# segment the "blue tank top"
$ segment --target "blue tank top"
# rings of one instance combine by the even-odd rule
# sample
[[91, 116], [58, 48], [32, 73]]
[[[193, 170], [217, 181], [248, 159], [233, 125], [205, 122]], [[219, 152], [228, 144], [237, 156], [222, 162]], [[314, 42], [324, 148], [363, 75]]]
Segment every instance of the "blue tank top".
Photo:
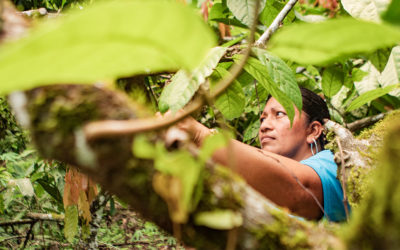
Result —
[[[324, 150], [320, 152], [307, 159], [301, 161], [299, 162], [303, 164], [311, 167], [317, 173], [321, 180], [323, 191], [323, 205], [325, 213], [330, 221], [334, 221], [336, 222], [346, 220], [346, 216], [345, 209], [343, 203], [343, 193], [340, 182], [337, 178], [337, 164], [335, 163], [333, 153], [329, 150]], [[348, 205], [349, 210], [350, 212], [350, 208]]]

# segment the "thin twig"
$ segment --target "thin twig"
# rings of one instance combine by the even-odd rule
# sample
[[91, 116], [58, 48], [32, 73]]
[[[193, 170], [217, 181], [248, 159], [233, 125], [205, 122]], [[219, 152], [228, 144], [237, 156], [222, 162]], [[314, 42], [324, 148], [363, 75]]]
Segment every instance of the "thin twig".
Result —
[[254, 46], [261, 47], [265, 47], [265, 45], [271, 36], [279, 27], [279, 26], [287, 15], [297, 2], [299, 0], [289, 0], [287, 3], [274, 20], [271, 24], [267, 29], [257, 41]]
[[348, 205], [347, 207], [348, 202], [346, 188], [346, 174], [344, 160], [344, 156], [340, 140], [341, 139], [337, 138], [336, 139], [341, 157], [341, 174], [342, 182], [341, 182], [343, 193], [343, 203], [345, 210], [347, 222], [349, 220], [349, 216]]
[[34, 222], [36, 220], [28, 219], [21, 219], [23, 220], [8, 221], [0, 222], [0, 226], [11, 226], [15, 225], [30, 224]]
[[347, 128], [351, 131], [355, 131], [363, 128], [373, 124], [382, 119], [392, 111], [390, 111], [386, 113], [382, 113], [372, 116], [361, 119], [348, 124], [347, 123]]
[[26, 216], [27, 217], [34, 220], [49, 221], [63, 221], [64, 219], [64, 215], [52, 214], [48, 214], [36, 213], [30, 212], [32, 213], [27, 213]]

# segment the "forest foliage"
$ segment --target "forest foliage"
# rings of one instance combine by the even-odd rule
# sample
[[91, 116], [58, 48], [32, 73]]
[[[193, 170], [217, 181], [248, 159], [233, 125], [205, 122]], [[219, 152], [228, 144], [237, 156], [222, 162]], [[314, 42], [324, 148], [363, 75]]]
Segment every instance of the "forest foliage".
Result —
[[[15, 41], [6, 41], [0, 47], [0, 81], [8, 83], [0, 85], [0, 91], [3, 95], [44, 85], [69, 83], [82, 84], [102, 83], [113, 89], [122, 89], [151, 112], [178, 111], [197, 96], [207, 97], [217, 88], [221, 80], [229, 76], [234, 65], [240, 64], [244, 58], [243, 53], [249, 46], [248, 37], [252, 23], [256, 18], [255, 36], [257, 40], [265, 32], [289, 0], [260, 1], [258, 16], [253, 15], [257, 0], [242, 1], [238, 0], [187, 1], [186, 5], [175, 1], [105, 1], [98, 3], [90, 1], [29, 1], [19, 0], [14, 3], [22, 10], [44, 7], [51, 11], [62, 11], [62, 15], [54, 19], [38, 18], [27, 36]], [[366, 117], [400, 108], [400, 1], [354, 1], [300, 1], [287, 15], [279, 29], [264, 46], [253, 47], [241, 73], [221, 95], [208, 101], [208, 105], [201, 110], [198, 119], [207, 126], [229, 128], [235, 138], [254, 146], [258, 145], [259, 113], [267, 96], [272, 95], [284, 106], [291, 120], [294, 116], [294, 106], [300, 109], [302, 105], [298, 86], [304, 86], [325, 97], [333, 120], [345, 125]], [[63, 163], [41, 159], [30, 145], [27, 133], [17, 125], [3, 97], [0, 104], [1, 125], [0, 212], [4, 221], [28, 219], [35, 212], [64, 216], [64, 222], [31, 222], [17, 228], [8, 226], [0, 229], [0, 243], [10, 247], [40, 244], [30, 239], [41, 232], [44, 245], [61, 239], [66, 244], [91, 244], [91, 229], [100, 228], [97, 237], [102, 245], [109, 246], [116, 242], [131, 243], [142, 239], [138, 230], [128, 238], [114, 238], [124, 230], [117, 226], [105, 231], [105, 221], [97, 221], [98, 225], [93, 225], [96, 215], [106, 214], [111, 217], [117, 213], [116, 199], [103, 190], [97, 195], [97, 187], [84, 177], [71, 177], [74, 173]], [[155, 159], [155, 169], [180, 179], [185, 191], [179, 199], [181, 210], [169, 212], [173, 221], [183, 223], [195, 205], [199, 192], [197, 184], [207, 155], [224, 141], [216, 138], [203, 148], [204, 156], [200, 161], [194, 160], [189, 153], [182, 151], [169, 154], [158, 145], [150, 145], [146, 138], [138, 137], [133, 147], [135, 156]], [[209, 226], [215, 213], [197, 219], [197, 223], [215, 228], [234, 227], [241, 224], [235, 215], [225, 211], [217, 225]], [[159, 233], [151, 224], [140, 222], [146, 236]], [[176, 245], [172, 238], [165, 237], [158, 243]], [[91, 201], [103, 205], [95, 207]], [[53, 228], [63, 228], [63, 233]]]

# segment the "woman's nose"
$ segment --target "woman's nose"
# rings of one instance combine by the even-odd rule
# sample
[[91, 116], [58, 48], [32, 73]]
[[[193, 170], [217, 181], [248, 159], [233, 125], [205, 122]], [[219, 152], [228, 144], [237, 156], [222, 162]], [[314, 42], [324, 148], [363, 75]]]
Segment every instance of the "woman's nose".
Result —
[[271, 130], [272, 128], [271, 120], [267, 118], [264, 118], [261, 123], [260, 126], [260, 131], [263, 132], [268, 131], [266, 130]]

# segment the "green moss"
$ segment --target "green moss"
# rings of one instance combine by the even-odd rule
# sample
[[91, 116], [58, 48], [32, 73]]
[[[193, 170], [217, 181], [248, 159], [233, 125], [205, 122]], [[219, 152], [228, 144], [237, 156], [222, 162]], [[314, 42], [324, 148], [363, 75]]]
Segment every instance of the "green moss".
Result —
[[[280, 209], [276, 209], [266, 208], [268, 212], [274, 217], [274, 223], [265, 225], [253, 232], [256, 236], [260, 242], [259, 249], [310, 249], [311, 245], [308, 239], [308, 235], [306, 233], [307, 225], [300, 222], [295, 218], [288, 217], [288, 213]], [[296, 223], [291, 223], [291, 220], [296, 220]], [[298, 225], [297, 229], [294, 225]]]
[[379, 166], [374, 172], [372, 183], [372, 188], [369, 193], [358, 209], [354, 209], [352, 218], [348, 226], [343, 229], [341, 235], [346, 241], [350, 249], [397, 249], [400, 244], [400, 183], [398, 179], [400, 172], [398, 165], [400, 161], [400, 127], [398, 122], [393, 124], [388, 124], [388, 127], [395, 127], [386, 137], [386, 142], [383, 148], [382, 154], [378, 158]]

